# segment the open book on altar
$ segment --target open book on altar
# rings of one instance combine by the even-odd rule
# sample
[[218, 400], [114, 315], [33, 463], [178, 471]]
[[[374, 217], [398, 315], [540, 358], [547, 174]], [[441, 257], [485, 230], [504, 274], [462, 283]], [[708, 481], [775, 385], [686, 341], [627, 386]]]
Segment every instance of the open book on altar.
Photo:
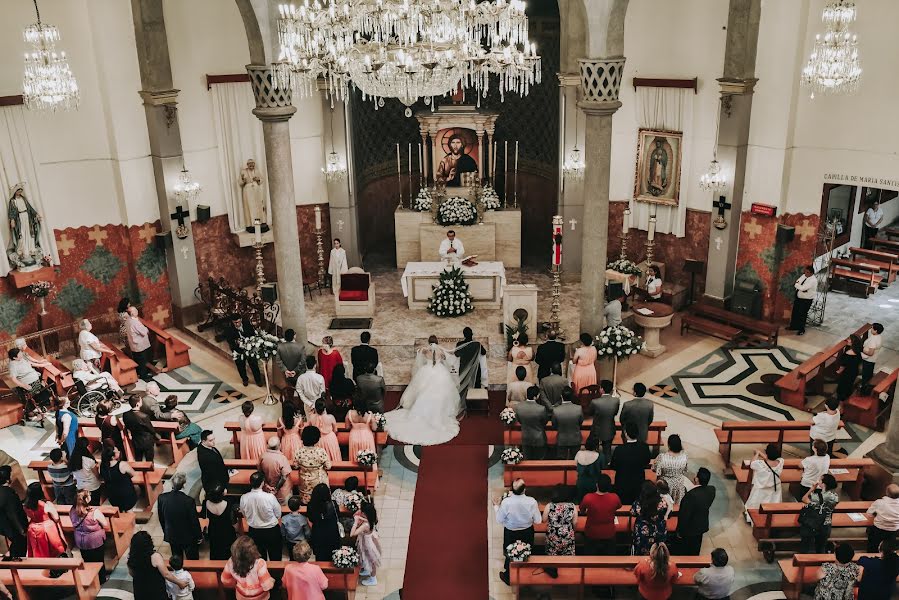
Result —
[[469, 267], [474, 266], [478, 264], [476, 260], [474, 260], [478, 257], [478, 254], [468, 255], [461, 260], [461, 264]]

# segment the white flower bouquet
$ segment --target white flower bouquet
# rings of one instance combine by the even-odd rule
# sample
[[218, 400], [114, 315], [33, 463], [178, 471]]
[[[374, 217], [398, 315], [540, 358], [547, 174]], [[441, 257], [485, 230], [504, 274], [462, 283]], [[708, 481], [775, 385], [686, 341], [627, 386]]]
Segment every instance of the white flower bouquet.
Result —
[[522, 562], [527, 560], [532, 553], [532, 549], [531, 545], [520, 540], [516, 540], [516, 541], [506, 546], [506, 556], [513, 562]]
[[509, 447], [504, 449], [501, 455], [501, 459], [505, 465], [506, 464], [514, 465], [520, 463], [524, 458], [523, 452], [517, 447]]
[[365, 500], [365, 495], [357, 489], [346, 494], [344, 498], [344, 505], [349, 512], [354, 513], [360, 509], [362, 504]]
[[483, 203], [485, 210], [498, 210], [501, 206], [501, 201], [497, 193], [491, 185], [485, 184], [481, 191], [481, 202]]
[[372, 418], [375, 425], [377, 431], [384, 431], [387, 423], [386, 418], [382, 413], [372, 413]]
[[472, 225], [476, 223], [478, 219], [477, 207], [468, 200], [461, 197], [456, 196], [448, 199], [439, 205], [436, 219], [438, 224], [447, 226], [450, 225]]
[[377, 457], [376, 453], [370, 450], [359, 450], [356, 455], [356, 460], [360, 465], [367, 466], [371, 466], [375, 465], [377, 461]]
[[261, 330], [257, 330], [254, 335], [248, 337], [240, 338], [238, 341], [239, 350], [233, 351], [231, 356], [235, 359], [244, 358], [266, 361], [274, 356], [277, 352], [278, 345], [286, 340], [284, 340]]
[[410, 208], [415, 211], [424, 212], [430, 211], [432, 209], [433, 199], [429, 189], [425, 187], [421, 187], [416, 197], [412, 200]]
[[359, 556], [356, 550], [349, 546], [342, 546], [332, 552], [332, 562], [337, 568], [344, 569], [353, 569], [359, 565]]
[[473, 300], [469, 290], [469, 286], [464, 277], [460, 268], [456, 267], [442, 272], [438, 284], [434, 286], [427, 310], [439, 317], [455, 317], [463, 315], [473, 310]]
[[619, 273], [630, 275], [635, 275], [639, 276], [643, 273], [638, 266], [633, 262], [627, 259], [622, 258], [614, 261], [608, 264], [607, 267], [608, 268]]
[[35, 298], [40, 298], [49, 296], [54, 290], [53, 282], [42, 280], [34, 282], [30, 286], [30, 295]]
[[517, 418], [516, 412], [511, 407], [507, 407], [502, 410], [500, 414], [500, 420], [507, 426], [511, 426], [516, 422]]
[[594, 345], [600, 357], [606, 357], [619, 359], [623, 359], [638, 353], [645, 348], [645, 343], [643, 339], [628, 328], [622, 325], [603, 328], [595, 338]]

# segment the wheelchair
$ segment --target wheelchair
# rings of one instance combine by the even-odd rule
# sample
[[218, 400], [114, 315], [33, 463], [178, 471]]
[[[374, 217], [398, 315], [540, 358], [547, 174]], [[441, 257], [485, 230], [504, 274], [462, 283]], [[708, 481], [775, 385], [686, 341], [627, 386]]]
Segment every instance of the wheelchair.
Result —
[[23, 414], [24, 416], [23, 424], [32, 421], [39, 424], [48, 413], [52, 411], [56, 403], [57, 398], [54, 386], [39, 379], [32, 384], [32, 388], [28, 390], [16, 387], [16, 392], [24, 406]]
[[122, 405], [122, 401], [119, 393], [111, 388], [108, 383], [104, 380], [101, 386], [96, 389], [88, 390], [85, 382], [75, 378], [75, 387], [69, 391], [68, 395], [72, 409], [81, 417], [91, 419], [95, 417], [97, 405], [102, 401], [108, 399], [112, 400], [113, 410], [119, 409]]

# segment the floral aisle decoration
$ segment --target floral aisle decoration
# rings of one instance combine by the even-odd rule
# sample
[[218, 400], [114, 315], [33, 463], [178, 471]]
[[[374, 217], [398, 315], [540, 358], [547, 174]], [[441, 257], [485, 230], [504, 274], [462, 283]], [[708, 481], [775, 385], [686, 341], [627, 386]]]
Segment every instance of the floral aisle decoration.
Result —
[[517, 540], [506, 546], [506, 556], [513, 562], [523, 562], [527, 560], [532, 553], [532, 548], [530, 544], [520, 540]]
[[47, 313], [45, 305], [46, 298], [56, 290], [52, 282], [41, 280], [31, 284], [29, 288], [29, 295], [40, 303], [40, 315], [46, 315]]
[[628, 328], [622, 325], [607, 327], [601, 330], [594, 340], [594, 345], [600, 358], [604, 357], [613, 359], [613, 385], [617, 386], [617, 369], [618, 361], [638, 353], [646, 347], [643, 339]]
[[433, 200], [430, 190], [425, 187], [421, 187], [416, 197], [412, 200], [411, 207], [412, 210], [420, 212], [427, 212], [432, 210]]
[[264, 404], [271, 405], [278, 402], [271, 393], [270, 383], [268, 369], [269, 360], [276, 354], [278, 345], [286, 340], [261, 330], [256, 330], [254, 335], [238, 339], [238, 350], [232, 351], [232, 356], [235, 360], [242, 356], [247, 359], [256, 360], [262, 363], [264, 371], [267, 394]]
[[466, 281], [459, 266], [441, 272], [438, 284], [434, 287], [426, 310], [439, 317], [455, 317], [463, 315], [473, 310], [473, 300], [469, 290], [469, 285]]
[[342, 546], [332, 552], [332, 562], [334, 566], [340, 569], [353, 569], [359, 565], [359, 556], [356, 550], [349, 546]]
[[524, 459], [524, 455], [521, 449], [517, 447], [506, 447], [501, 454], [501, 459], [504, 464], [514, 465], [519, 463]]
[[377, 432], [384, 431], [386, 427], [387, 421], [385, 416], [381, 413], [372, 413], [372, 419], [375, 424]]
[[362, 504], [365, 500], [365, 495], [357, 489], [346, 494], [344, 498], [344, 505], [350, 513], [354, 513], [359, 510]]
[[507, 407], [502, 410], [500, 414], [500, 419], [504, 425], [509, 426], [513, 425], [517, 420], [517, 415], [514, 409], [510, 407]]
[[501, 208], [501, 201], [495, 189], [490, 184], [485, 184], [481, 191], [481, 201], [483, 204], [485, 210], [497, 210]]
[[472, 225], [476, 223], [478, 219], [478, 212], [476, 206], [467, 199], [456, 196], [448, 199], [439, 205], [436, 219], [438, 224], [446, 226], [455, 225]]
[[377, 457], [376, 453], [370, 450], [363, 450], [358, 451], [356, 455], [356, 460], [360, 465], [370, 467], [376, 464], [377, 461]]
[[620, 258], [608, 264], [607, 267], [612, 270], [622, 274], [639, 276], [643, 273], [634, 262], [624, 258]]

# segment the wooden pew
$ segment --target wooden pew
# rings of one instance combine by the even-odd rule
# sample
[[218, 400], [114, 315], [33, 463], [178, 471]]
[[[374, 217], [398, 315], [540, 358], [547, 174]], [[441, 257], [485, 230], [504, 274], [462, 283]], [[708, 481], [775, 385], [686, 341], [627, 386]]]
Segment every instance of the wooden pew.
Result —
[[[793, 546], [799, 543], [799, 513], [805, 505], [800, 502], [783, 502], [779, 503], [762, 504], [758, 509], [749, 509], [753, 530], [753, 536], [758, 542], [759, 549], [764, 550], [772, 556], [775, 551], [787, 550], [781, 547], [785, 544]], [[869, 501], [842, 501], [835, 506], [832, 517], [832, 528], [835, 532], [840, 529], [865, 528], [873, 523], [873, 516], [864, 514], [873, 502]], [[864, 533], [860, 536], [855, 537], [835, 536], [830, 537], [835, 543], [852, 542], [863, 547], [867, 539]], [[850, 515], [860, 514], [864, 516], [862, 521], [852, 520]]]
[[882, 238], [878, 238], [869, 238], [875, 250], [881, 248], [889, 252], [899, 253], [899, 241], [895, 241]]
[[894, 281], [899, 270], [899, 261], [897, 261], [895, 254], [856, 247], [850, 247], [849, 250], [850, 255], [855, 262], [866, 263], [876, 267], [886, 275], [887, 283], [890, 284]]
[[167, 372], [190, 364], [189, 350], [189, 346], [149, 320], [141, 318], [141, 322], [146, 326], [149, 331], [154, 358], [159, 357], [164, 357], [165, 363], [165, 367], [161, 368], [149, 365], [156, 372]]
[[[239, 422], [225, 422], [225, 430], [231, 432], [231, 442], [234, 449], [235, 456], [240, 457], [240, 432], [241, 430]], [[349, 447], [349, 429], [345, 423], [338, 423], [338, 429], [336, 433], [339, 445], [343, 448]], [[376, 450], [379, 452], [387, 443], [387, 433], [384, 431], [375, 431], [373, 433], [375, 440]], [[263, 431], [267, 433], [276, 435], [278, 431], [277, 423], [269, 423], [263, 424]]]
[[[873, 376], [870, 382], [872, 386], [870, 393], [864, 396], [859, 390], [843, 403], [842, 416], [847, 421], [853, 422], [878, 431], [883, 431], [886, 425], [886, 421], [890, 413], [893, 398], [895, 391], [899, 369], [895, 369], [890, 373], [880, 371]], [[882, 394], [886, 394], [887, 400], [883, 402], [879, 399]]]
[[772, 345], [777, 345], [779, 334], [779, 325], [732, 312], [712, 305], [701, 302], [692, 306], [690, 310], [692, 315], [731, 326], [751, 335], [760, 340]]
[[[527, 460], [514, 465], [504, 464], [504, 486], [509, 487], [516, 478], [523, 478], [529, 488], [538, 488], [553, 487], [559, 484], [570, 486], [576, 485], [577, 471], [574, 461], [570, 460]], [[650, 469], [645, 469], [645, 478], [650, 481], [656, 481], [656, 474]], [[615, 470], [603, 470], [614, 482], [615, 476]]]
[[880, 230], [888, 237], [886, 238], [890, 239], [895, 238], [899, 238], [899, 228], [887, 227]]
[[[332, 462], [332, 468], [328, 471], [329, 479], [329, 485], [333, 488], [342, 487], [347, 478], [354, 476], [358, 478], [360, 488], [367, 490], [376, 490], [380, 474], [378, 464], [371, 467], [366, 467], [354, 462], [343, 461], [341, 462]], [[258, 470], [258, 461], [235, 459], [225, 459], [224, 462], [227, 468], [238, 470], [229, 479], [229, 488], [248, 488], [251, 474]], [[299, 473], [296, 469], [291, 472], [291, 481], [294, 486], [299, 485]]]
[[[179, 429], [177, 422], [165, 421], [152, 421], [153, 427], [161, 437], [156, 445], [167, 445], [171, 447], [173, 459], [172, 466], [176, 467], [190, 450], [186, 439], [175, 439]], [[99, 445], [102, 441], [101, 430], [96, 426], [79, 423], [79, 435], [85, 437], [93, 444]], [[130, 462], [134, 460], [133, 445], [130, 434], [127, 430], [122, 434], [125, 442], [126, 456]]]
[[[633, 571], [637, 564], [647, 558], [642, 556], [547, 556], [531, 555], [525, 562], [510, 562], [510, 582], [514, 590], [516, 600], [521, 596], [521, 586], [578, 586], [576, 597], [580, 600], [585, 597], [585, 586], [605, 586], [626, 587], [632, 590], [636, 588], [636, 578]], [[677, 587], [694, 585], [693, 577], [699, 569], [710, 566], [711, 560], [709, 556], [693, 557], [672, 556], [670, 561], [675, 564], [682, 575], [675, 583]], [[557, 569], [557, 578], [551, 578], [545, 573], [546, 568]]]
[[840, 279], [845, 280], [851, 284], [858, 284], [863, 288], [865, 298], [877, 291], [884, 279], [880, 272], [880, 268], [871, 264], [841, 259], [831, 259], [832, 267], [830, 273], [830, 285], [832, 290], [834, 279]]
[[[835, 562], [836, 558], [833, 554], [796, 554], [791, 558], [778, 561], [782, 571], [782, 590], [788, 600], [799, 600], [804, 587], [815, 585], [819, 578], [819, 568], [826, 563]], [[863, 556], [879, 556], [875, 554], [857, 553], [853, 560], [856, 561]]]
[[[650, 424], [646, 443], [653, 449], [656, 454], [659, 452], [663, 433], [667, 427], [667, 421], [655, 421]], [[504, 446], [521, 446], [521, 424], [517, 422], [504, 428]], [[549, 446], [557, 446], [557, 430], [550, 422], [546, 427], [547, 442]], [[581, 427], [581, 433], [582, 443], [585, 443], [591, 431], [593, 419], [588, 417], [584, 421]], [[621, 432], [621, 424], [616, 422], [616, 433], [613, 439], [613, 445], [619, 445], [623, 443]]]
[[[775, 383], [777, 398], [781, 403], [805, 410], [805, 397], [808, 391], [819, 392], [822, 388], [823, 378], [834, 371], [838, 362], [849, 343], [849, 337], [814, 355], [780, 378]], [[857, 329], [855, 334], [863, 339], [871, 326], [869, 322]]]
[[29, 347], [24, 351], [32, 358], [36, 360], [46, 360], [51, 366], [42, 368], [42, 379], [45, 383], [52, 382], [57, 394], [61, 396], [65, 395], [70, 388], [74, 386], [74, 380], [70, 371], [57, 359], [50, 357], [44, 357]]
[[[216, 561], [210, 560], [184, 560], [183, 568], [192, 575], [195, 583], [194, 598], [201, 600], [208, 598], [213, 598], [217, 600], [224, 600], [229, 597], [233, 598], [233, 594], [221, 580], [221, 574], [227, 562], [223, 560]], [[359, 582], [359, 568], [351, 569], [339, 569], [330, 562], [316, 561], [312, 563], [318, 565], [323, 571], [328, 580], [327, 592], [342, 592], [342, 596], [351, 600], [354, 596]], [[289, 561], [267, 561], [267, 568], [274, 578], [280, 579]]]
[[[106, 505], [97, 507], [108, 520], [110, 525], [106, 528], [107, 534], [107, 543], [112, 539], [115, 549], [114, 557], [117, 562], [128, 551], [134, 531], [136, 518], [134, 513], [121, 513], [117, 507]], [[56, 507], [60, 515], [60, 520], [64, 533], [73, 535], [74, 529], [69, 515], [72, 507], [67, 505], [60, 505]], [[74, 547], [74, 543], [70, 539], [70, 547]]]
[[110, 346], [111, 351], [102, 353], [101, 364], [104, 370], [108, 371], [122, 387], [136, 383], [138, 379], [136, 362], [130, 358], [120, 349], [114, 346]]
[[[630, 513], [631, 505], [624, 505], [616, 511], [615, 517], [616, 521], [615, 525], [617, 537], [626, 538], [628, 546], [630, 545], [635, 517]], [[677, 517], [679, 510], [679, 506], [675, 505], [672, 510], [666, 522], [667, 527], [667, 531], [672, 532], [676, 530], [677, 526]], [[575, 524], [575, 532], [582, 535], [586, 524], [586, 516], [579, 515]], [[547, 525], [544, 520], [541, 523], [534, 525], [535, 534], [545, 534], [547, 530]], [[542, 515], [545, 505], [541, 503], [539, 509]]]
[[[100, 588], [99, 579], [100, 563], [86, 563], [80, 558], [26, 558], [19, 561], [3, 562], [0, 566], [0, 581], [12, 591], [18, 600], [46, 597], [48, 588], [70, 588], [74, 590], [74, 596], [79, 600], [93, 600], [98, 595]], [[50, 569], [65, 571], [62, 576], [53, 579], [49, 576]]]
[[730, 341], [736, 339], [742, 332], [742, 330], [720, 322], [696, 315], [688, 314], [682, 316], [680, 333], [683, 337], [685, 331], [695, 330]]
[[[719, 445], [719, 452], [724, 460], [726, 469], [729, 471], [732, 448], [734, 444], [749, 444], [761, 447], [770, 444], [775, 444], [781, 451], [784, 443], [808, 445], [811, 422], [786, 421], [724, 421], [720, 428], [714, 429]], [[844, 423], [840, 421], [840, 428], [844, 427]]]
[[[853, 500], [860, 500], [865, 468], [875, 465], [874, 460], [867, 458], [858, 459], [830, 459], [830, 470], [841, 469], [848, 471], [846, 473], [834, 474], [836, 481], [841, 484], [845, 493]], [[748, 498], [751, 488], [753, 472], [749, 467], [749, 460], [733, 467], [734, 475], [737, 481], [737, 492], [744, 502]], [[784, 466], [780, 479], [786, 490], [791, 483], [797, 483], [801, 480], [803, 472], [800, 459], [788, 459], [784, 461]]]

